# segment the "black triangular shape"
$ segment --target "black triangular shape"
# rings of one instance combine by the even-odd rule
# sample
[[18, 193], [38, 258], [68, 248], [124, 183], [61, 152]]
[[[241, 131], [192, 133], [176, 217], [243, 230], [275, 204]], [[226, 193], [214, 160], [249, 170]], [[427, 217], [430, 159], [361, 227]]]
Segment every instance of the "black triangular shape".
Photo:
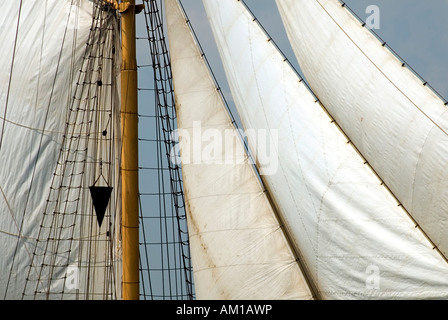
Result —
[[97, 217], [100, 228], [104, 218], [106, 209], [108, 205], [108, 204], [111, 194], [113, 188], [111, 187], [105, 186], [107, 187], [99, 186], [90, 186], [90, 191], [93, 203]]

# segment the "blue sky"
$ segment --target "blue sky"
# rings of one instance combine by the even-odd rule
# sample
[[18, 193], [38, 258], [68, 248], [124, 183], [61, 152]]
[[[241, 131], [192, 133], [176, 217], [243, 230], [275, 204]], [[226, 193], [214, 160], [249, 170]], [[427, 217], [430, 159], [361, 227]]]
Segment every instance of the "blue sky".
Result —
[[[447, 75], [448, 67], [447, 55], [448, 49], [448, 20], [445, 15], [448, 11], [448, 0], [345, 0], [346, 4], [355, 11], [358, 16], [365, 20], [370, 14], [366, 13], [366, 8], [370, 5], [376, 5], [380, 10], [380, 29], [374, 31], [393, 48], [396, 52], [434, 88], [443, 96], [448, 98], [448, 79]], [[208, 22], [202, 7], [202, 0], [183, 0], [182, 2], [193, 25], [206, 54], [212, 65], [220, 83], [224, 87], [225, 78], [220, 67], [219, 58], [209, 28]], [[295, 58], [290, 48], [276, 7], [275, 0], [245, 0], [245, 2], [274, 39], [288, 58], [295, 64]]]

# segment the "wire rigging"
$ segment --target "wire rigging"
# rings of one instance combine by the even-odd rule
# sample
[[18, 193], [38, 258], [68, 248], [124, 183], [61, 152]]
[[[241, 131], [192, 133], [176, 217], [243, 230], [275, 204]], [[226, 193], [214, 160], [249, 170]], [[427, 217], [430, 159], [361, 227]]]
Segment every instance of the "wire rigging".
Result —
[[[157, 151], [150, 165], [140, 166], [140, 171], [158, 182], [157, 190], [141, 191], [140, 196], [142, 208], [141, 224], [147, 230], [149, 235], [142, 244], [141, 252], [151, 255], [145, 259], [141, 258], [141, 274], [143, 279], [148, 278], [152, 281], [143, 281], [143, 299], [194, 299], [194, 294], [191, 264], [181, 172], [179, 164], [173, 162], [171, 156], [176, 144], [172, 134], [176, 128], [176, 115], [171, 70], [168, 51], [164, 33], [163, 14], [163, 5], [161, 0], [145, 1], [144, 16], [146, 26], [147, 36], [139, 38], [148, 41], [151, 62], [143, 61], [139, 63], [141, 69], [152, 65], [152, 76], [154, 88], [140, 88], [146, 97], [154, 99], [154, 112], [142, 108], [140, 119], [146, 123], [152, 123], [153, 137], [140, 139], [141, 144], [154, 146]], [[148, 215], [147, 208], [151, 208], [158, 213], [154, 215]], [[146, 135], [151, 134], [145, 130]]]

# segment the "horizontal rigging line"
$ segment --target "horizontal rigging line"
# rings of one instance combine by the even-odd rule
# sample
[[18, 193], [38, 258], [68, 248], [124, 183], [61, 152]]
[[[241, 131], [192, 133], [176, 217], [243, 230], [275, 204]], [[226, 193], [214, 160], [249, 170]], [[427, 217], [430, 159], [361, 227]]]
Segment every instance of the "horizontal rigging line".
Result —
[[138, 138], [139, 141], [154, 142], [159, 142], [172, 143], [176, 143], [176, 141], [168, 139], [156, 139], [142, 138]]
[[42, 133], [53, 133], [62, 134], [63, 132], [58, 131], [46, 130], [42, 128], [32, 127], [21, 124], [4, 118], [0, 116], [0, 120], [2, 120], [16, 126], [31, 130], [36, 131]]
[[158, 242], [140, 242], [139, 245], [143, 246], [143, 245], [147, 246], [160, 245], [170, 246], [175, 245], [184, 244], [188, 241], [183, 241], [180, 240], [176, 241], [170, 241], [162, 242], [164, 241]]
[[139, 117], [154, 118], [161, 118], [161, 116], [149, 115], [139, 114]]
[[[158, 298], [186, 298], [191, 299], [191, 294], [185, 293], [186, 294], [170, 295], [155, 294], [151, 294], [147, 293], [149, 294], [139, 294], [144, 297]], [[182, 299], [178, 299], [180, 300]]]
[[176, 215], [163, 215], [162, 217], [160, 216], [143, 216], [139, 218], [143, 220], [150, 219], [148, 220], [156, 219], [160, 220], [161, 219], [177, 219], [182, 218], [180, 219], [185, 220], [186, 215], [184, 215], [181, 217], [180, 217]]
[[150, 268], [140, 268], [141, 271], [158, 271], [156, 272], [164, 271], [168, 272], [170, 271], [174, 271], [185, 270], [185, 267], [176, 267], [158, 268], [154, 268], [148, 267]]

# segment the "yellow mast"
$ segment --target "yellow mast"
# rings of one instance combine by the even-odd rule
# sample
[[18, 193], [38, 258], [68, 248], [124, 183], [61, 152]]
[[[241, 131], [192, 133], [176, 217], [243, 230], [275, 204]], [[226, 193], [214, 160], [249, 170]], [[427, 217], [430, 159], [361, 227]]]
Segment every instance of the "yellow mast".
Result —
[[121, 15], [122, 55], [121, 78], [121, 126], [122, 140], [121, 167], [122, 189], [122, 242], [123, 262], [122, 295], [124, 300], [139, 300], [139, 238], [138, 197], [139, 193], [138, 188], [138, 119], [136, 46], [135, 17], [136, 11], [135, 0], [129, 0], [119, 4], [119, 8]]

